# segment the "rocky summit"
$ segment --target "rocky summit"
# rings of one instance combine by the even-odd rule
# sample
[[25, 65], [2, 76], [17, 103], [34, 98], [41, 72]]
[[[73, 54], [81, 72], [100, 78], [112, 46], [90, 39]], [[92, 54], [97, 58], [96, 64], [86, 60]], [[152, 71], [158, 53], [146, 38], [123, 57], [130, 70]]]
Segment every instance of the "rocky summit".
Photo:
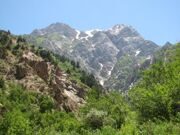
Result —
[[56, 53], [64, 56], [79, 62], [82, 68], [91, 73], [93, 73], [102, 86], [108, 89], [115, 90], [123, 91], [129, 89], [138, 79], [138, 74], [139, 70], [144, 66], [144, 62], [147, 65], [151, 63], [152, 58], [153, 54], [159, 47], [154, 42], [144, 39], [135, 29], [130, 26], [125, 25], [121, 24], [116, 25], [109, 29], [105, 30], [96, 29], [88, 31], [80, 31], [73, 28], [65, 24], [61, 23], [56, 23], [42, 29], [37, 29], [33, 31], [30, 35], [25, 36], [28, 42], [41, 46], [50, 50]]

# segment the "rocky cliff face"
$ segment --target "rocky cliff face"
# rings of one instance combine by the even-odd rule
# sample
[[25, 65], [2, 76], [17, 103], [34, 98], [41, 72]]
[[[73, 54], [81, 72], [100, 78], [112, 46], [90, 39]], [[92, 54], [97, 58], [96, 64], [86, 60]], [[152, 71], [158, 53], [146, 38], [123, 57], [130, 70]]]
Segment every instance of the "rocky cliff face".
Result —
[[63, 109], [63, 108], [67, 111], [77, 110], [79, 106], [83, 104], [84, 103], [85, 89], [84, 89], [80, 87], [75, 83], [69, 80], [68, 78], [68, 74], [67, 74], [60, 69], [59, 67], [55, 67], [55, 66], [48, 62], [45, 62], [44, 60], [36, 58], [37, 56], [31, 52], [26, 52], [22, 57], [22, 62], [24, 62], [29, 66], [32, 68], [32, 69], [37, 75], [39, 77], [48, 85], [49, 91], [53, 95], [57, 102], [59, 107]]
[[80, 31], [76, 30], [65, 24], [60, 23], [56, 23], [51, 25], [46, 28], [33, 31], [30, 35], [27, 36], [27, 40], [33, 44], [37, 44], [46, 48], [58, 54], [63, 55], [81, 63], [81, 67], [94, 74], [95, 76], [104, 87], [117, 90], [127, 90], [137, 79], [136, 75], [142, 63], [147, 60], [152, 58], [152, 55], [158, 47], [156, 44], [151, 41], [145, 39], [134, 29], [130, 26], [122, 25], [117, 25], [107, 30], [98, 30], [98, 29], [87, 31]]

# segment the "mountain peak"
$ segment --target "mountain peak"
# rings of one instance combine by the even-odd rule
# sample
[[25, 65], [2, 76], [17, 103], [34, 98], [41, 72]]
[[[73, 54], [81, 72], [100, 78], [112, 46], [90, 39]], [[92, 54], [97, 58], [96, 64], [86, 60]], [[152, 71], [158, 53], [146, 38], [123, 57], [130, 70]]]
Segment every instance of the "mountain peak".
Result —
[[54, 23], [45, 28], [41, 29], [37, 29], [32, 32], [31, 34], [35, 36], [39, 35], [43, 35], [48, 34], [57, 33], [64, 36], [71, 38], [74, 38], [75, 37], [77, 32], [75, 32], [77, 31], [69, 26], [69, 25], [62, 23], [56, 22], [58, 23]]
[[55, 23], [54, 23], [48, 26], [48, 28], [53, 28], [66, 27], [70, 27], [70, 26], [64, 23], [57, 22]]

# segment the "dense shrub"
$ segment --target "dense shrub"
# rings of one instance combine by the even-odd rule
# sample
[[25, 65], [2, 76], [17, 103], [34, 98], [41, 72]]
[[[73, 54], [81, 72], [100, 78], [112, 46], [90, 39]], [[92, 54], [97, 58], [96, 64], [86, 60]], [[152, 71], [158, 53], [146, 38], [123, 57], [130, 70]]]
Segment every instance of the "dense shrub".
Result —
[[149, 69], [145, 71], [142, 79], [138, 85], [129, 92], [132, 102], [133, 107], [139, 111], [140, 117], [143, 121], [160, 119], [163, 120], [163, 119], [170, 120], [172, 116], [174, 116], [180, 111], [179, 108], [180, 104], [179, 103], [180, 99], [179, 94], [180, 83], [179, 82], [180, 78], [179, 74], [180, 68], [180, 59], [179, 55], [180, 51], [180, 45], [176, 45], [177, 49], [174, 50], [173, 55], [174, 60], [166, 63], [162, 61], [156, 61], [156, 63]]
[[104, 118], [104, 116], [105, 118], [107, 114], [105, 112], [96, 110], [94, 109], [90, 110], [90, 111], [86, 116], [85, 121], [85, 125], [86, 123], [87, 127], [89, 127], [93, 129], [99, 129], [103, 126]]
[[3, 135], [28, 135], [32, 134], [32, 130], [31, 129], [29, 120], [28, 120], [24, 114], [19, 111], [15, 110], [14, 110], [10, 112], [8, 112], [6, 113], [3, 120], [0, 123], [0, 134]]
[[42, 113], [47, 111], [51, 111], [54, 107], [54, 103], [52, 98], [46, 96], [42, 96], [39, 100], [40, 100], [40, 112], [42, 112]]

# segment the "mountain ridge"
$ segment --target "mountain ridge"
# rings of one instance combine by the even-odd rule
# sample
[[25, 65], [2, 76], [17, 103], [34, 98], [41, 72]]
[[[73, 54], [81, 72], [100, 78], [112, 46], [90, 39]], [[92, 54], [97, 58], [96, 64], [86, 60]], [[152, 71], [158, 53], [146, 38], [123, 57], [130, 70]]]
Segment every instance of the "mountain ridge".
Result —
[[[45, 28], [33, 31], [27, 38], [28, 42], [44, 47], [58, 54], [63, 55], [73, 60], [81, 63], [82, 68], [95, 75], [95, 76], [104, 87], [117, 90], [127, 90], [131, 84], [135, 80], [131, 77], [134, 71], [138, 67], [135, 65], [140, 65], [148, 58], [152, 58], [153, 53], [160, 47], [153, 42], [145, 39], [131, 26], [126, 25], [122, 24], [117, 24], [110, 28], [106, 30], [98, 30], [98, 29], [86, 31], [80, 31], [70, 27], [69, 25], [61, 23], [52, 24]], [[120, 65], [121, 69], [118, 69], [119, 65], [118, 62], [126, 61], [124, 65]], [[124, 83], [119, 83], [119, 81], [122, 82]], [[122, 75], [125, 73], [127, 75]], [[128, 68], [128, 71], [125, 70]], [[128, 63], [128, 59], [130, 60]]]

